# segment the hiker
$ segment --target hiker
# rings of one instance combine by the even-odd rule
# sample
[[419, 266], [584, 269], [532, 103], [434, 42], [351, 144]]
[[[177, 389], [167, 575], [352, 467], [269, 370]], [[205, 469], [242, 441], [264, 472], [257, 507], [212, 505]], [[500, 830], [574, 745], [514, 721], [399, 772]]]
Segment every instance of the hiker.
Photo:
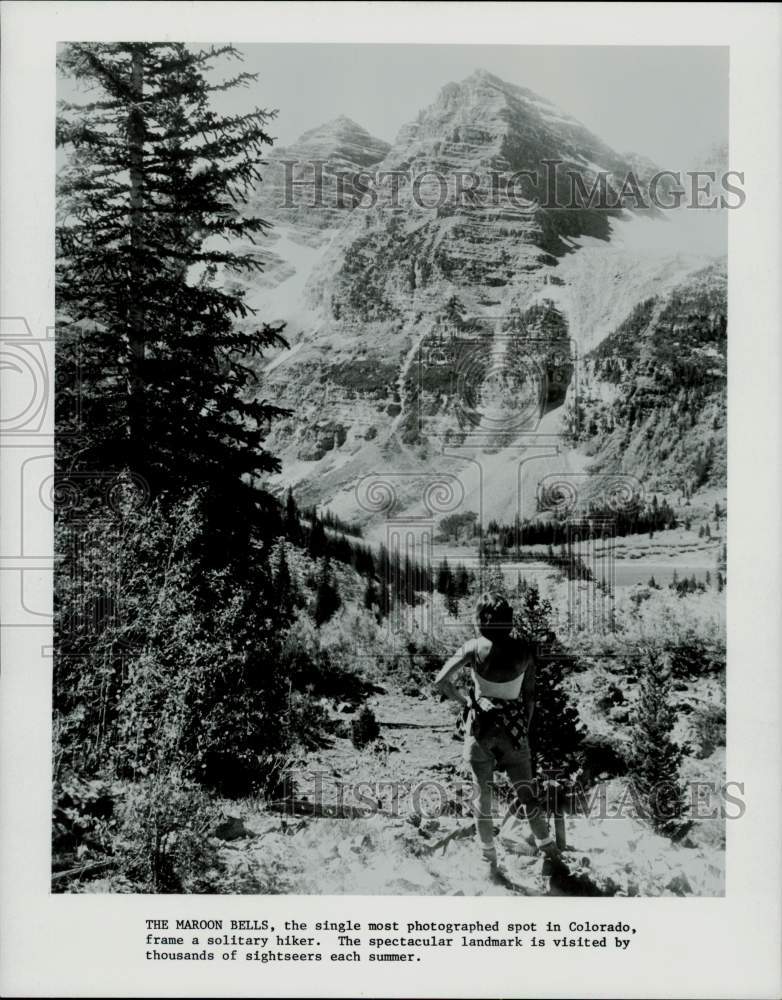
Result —
[[[493, 880], [502, 878], [498, 865], [491, 812], [493, 771], [506, 770], [537, 843], [549, 862], [559, 860], [560, 853], [550, 833], [548, 823], [535, 796], [528, 732], [534, 709], [535, 647], [513, 635], [513, 612], [507, 600], [498, 592], [483, 593], [477, 602], [475, 618], [477, 637], [466, 642], [443, 666], [434, 683], [440, 691], [463, 706], [465, 719], [464, 756], [473, 771], [477, 794], [475, 806], [476, 826], [488, 877]], [[454, 678], [463, 666], [470, 669], [473, 684], [466, 696], [454, 683]]]

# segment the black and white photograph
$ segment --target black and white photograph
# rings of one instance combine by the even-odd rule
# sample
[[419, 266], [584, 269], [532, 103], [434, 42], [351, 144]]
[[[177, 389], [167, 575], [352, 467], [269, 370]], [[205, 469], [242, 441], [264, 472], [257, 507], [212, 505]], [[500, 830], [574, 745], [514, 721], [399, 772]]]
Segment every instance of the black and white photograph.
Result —
[[[57, 292], [58, 436], [53, 498], [56, 526], [53, 883], [55, 892], [667, 895], [722, 895], [726, 815], [740, 811], [725, 778], [727, 216], [745, 197], [728, 160], [727, 49], [248, 45], [160, 43], [63, 44], [58, 54]], [[663, 92], [696, 76], [672, 121]], [[376, 102], [400, 78], [398, 104]]]
[[7, 3], [0, 13], [0, 866], [0, 993], [10, 996], [775, 997], [782, 985], [779, 948], [782, 534], [778, 508], [780, 405], [779, 79], [782, 27], [779, 5], [450, 3]]

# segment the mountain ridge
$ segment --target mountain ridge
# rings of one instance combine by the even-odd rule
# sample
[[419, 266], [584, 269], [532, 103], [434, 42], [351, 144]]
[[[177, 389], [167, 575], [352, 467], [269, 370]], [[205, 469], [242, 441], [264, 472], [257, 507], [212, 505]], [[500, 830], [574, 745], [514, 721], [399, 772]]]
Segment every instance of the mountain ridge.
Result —
[[[283, 459], [283, 473], [271, 483], [279, 491], [293, 485], [303, 500], [333, 507], [342, 516], [373, 520], [378, 515], [362, 507], [357, 484], [379, 468], [425, 476], [432, 463], [458, 477], [466, 474], [467, 458], [455, 454], [469, 435], [458, 375], [444, 382], [433, 372], [420, 382], [421, 359], [443, 338], [484, 345], [485, 362], [471, 373], [480, 405], [508, 417], [507, 402], [496, 395], [506, 362], [504, 317], [543, 308], [577, 356], [594, 348], [647, 297], [705, 267], [720, 251], [687, 250], [678, 227], [630, 209], [524, 207], [505, 199], [494, 205], [457, 199], [454, 190], [459, 174], [496, 170], [503, 179], [517, 169], [542, 168], [545, 158], [556, 155], [589, 183], [598, 170], [629, 171], [634, 165], [544, 98], [479, 69], [460, 83], [447, 84], [389, 146], [343, 115], [308, 131], [296, 143], [275, 152], [276, 166], [293, 150], [332, 149], [323, 174], [332, 179], [345, 170], [335, 135], [362, 139], [347, 167], [353, 170], [385, 150], [372, 171], [396, 171], [400, 176], [396, 193], [388, 180], [366, 186], [364, 203], [346, 198], [344, 206], [307, 207], [305, 198], [285, 209], [270, 203], [271, 184], [255, 207], [270, 214], [278, 243], [291, 247], [293, 274], [278, 267], [274, 316], [289, 320], [288, 334], [293, 349], [271, 360], [263, 382], [297, 414], [272, 429], [272, 443]], [[492, 459], [493, 490], [504, 498], [495, 514], [513, 510], [520, 484], [512, 463], [506, 471]], [[556, 461], [580, 470], [587, 459], [580, 441]], [[546, 425], [565, 442], [568, 434], [562, 406], [546, 417]], [[556, 471], [551, 462], [532, 472], [523, 492], [534, 496], [534, 476]], [[399, 499], [400, 509], [417, 502], [413, 486]], [[513, 448], [513, 436], [503, 433], [494, 443]], [[484, 440], [481, 462], [490, 461]]]

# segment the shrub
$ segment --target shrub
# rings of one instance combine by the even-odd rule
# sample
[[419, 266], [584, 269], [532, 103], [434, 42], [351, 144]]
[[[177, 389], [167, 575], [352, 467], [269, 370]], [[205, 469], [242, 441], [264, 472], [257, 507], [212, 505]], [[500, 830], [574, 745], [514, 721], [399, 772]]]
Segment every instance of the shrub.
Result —
[[85, 780], [69, 774], [53, 786], [52, 842], [53, 870], [58, 871], [66, 870], [80, 864], [103, 860], [112, 853], [112, 840], [116, 823], [115, 808], [117, 791], [115, 786], [100, 778]]
[[351, 730], [351, 739], [353, 744], [357, 749], [361, 749], [378, 739], [380, 732], [380, 727], [372, 710], [366, 705], [359, 713], [357, 717], [352, 721]]
[[[286, 748], [291, 739], [287, 715], [288, 688], [279, 653], [286, 632], [279, 625], [292, 617], [292, 609], [282, 607], [270, 575], [263, 568], [250, 570], [227, 559], [216, 569], [207, 548], [209, 536], [203, 496], [199, 494], [165, 512], [158, 506], [119, 519], [110, 512], [94, 515], [90, 528], [82, 533], [84, 573], [73, 582], [62, 573], [58, 577], [54, 703], [59, 766], [83, 775], [104, 772], [135, 781], [157, 772], [162, 764], [179, 767], [185, 775], [226, 795], [241, 795], [263, 787], [267, 775], [266, 760]], [[99, 619], [84, 616], [84, 605], [106, 606], [104, 565], [109, 558], [124, 569], [115, 610]], [[56, 547], [62, 552], [67, 540], [67, 531]]]
[[724, 705], [708, 704], [695, 710], [691, 719], [693, 730], [693, 735], [698, 745], [697, 757], [701, 759], [709, 757], [717, 749], [725, 746], [726, 738], [726, 714]]
[[709, 673], [714, 674], [724, 670], [726, 659], [726, 645], [724, 625], [721, 618], [721, 599], [715, 592], [693, 593], [677, 596], [673, 591], [667, 590], [651, 591], [648, 598], [627, 615], [619, 608], [617, 617], [624, 622], [622, 638], [631, 648], [641, 648], [651, 642], [665, 655], [674, 678], [686, 678]]
[[134, 884], [152, 893], [187, 893], [210, 891], [213, 879], [223, 868], [217, 847], [209, 839], [219, 817], [219, 811], [204, 791], [195, 784], [186, 780], [177, 772], [165, 772], [134, 784], [129, 791], [121, 808], [117, 844], [120, 872]]

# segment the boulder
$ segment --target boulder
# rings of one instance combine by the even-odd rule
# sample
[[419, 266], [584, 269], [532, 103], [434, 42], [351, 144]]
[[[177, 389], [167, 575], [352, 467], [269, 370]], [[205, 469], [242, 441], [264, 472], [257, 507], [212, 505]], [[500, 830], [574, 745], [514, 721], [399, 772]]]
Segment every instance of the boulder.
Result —
[[325, 451], [321, 449], [311, 442], [302, 446], [297, 452], [297, 459], [304, 461], [318, 461], [324, 457]]
[[665, 888], [669, 891], [678, 896], [683, 896], [692, 895], [693, 891], [690, 883], [685, 874], [681, 872], [676, 875], [667, 883]]
[[239, 817], [228, 816], [223, 819], [214, 830], [213, 835], [219, 839], [226, 841], [231, 841], [245, 838], [252, 837], [253, 833], [246, 827], [243, 820]]

